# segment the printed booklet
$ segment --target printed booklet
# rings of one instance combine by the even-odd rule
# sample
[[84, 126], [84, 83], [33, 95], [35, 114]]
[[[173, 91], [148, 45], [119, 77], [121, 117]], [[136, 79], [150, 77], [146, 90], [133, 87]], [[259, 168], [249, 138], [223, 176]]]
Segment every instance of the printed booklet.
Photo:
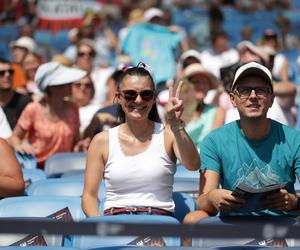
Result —
[[240, 197], [245, 199], [246, 200], [246, 204], [244, 208], [243, 208], [238, 211], [252, 211], [263, 210], [263, 199], [269, 195], [273, 193], [278, 191], [286, 186], [287, 182], [280, 182], [282, 183], [278, 183], [259, 188], [256, 189], [242, 183], [237, 186], [233, 192], [233, 194]]

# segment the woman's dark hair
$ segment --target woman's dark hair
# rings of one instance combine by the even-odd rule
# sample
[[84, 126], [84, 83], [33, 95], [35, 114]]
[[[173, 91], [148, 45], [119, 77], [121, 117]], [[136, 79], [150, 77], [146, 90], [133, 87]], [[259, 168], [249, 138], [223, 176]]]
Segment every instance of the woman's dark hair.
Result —
[[[150, 80], [152, 84], [152, 87], [155, 93], [155, 97], [156, 97], [155, 84], [153, 79], [149, 71], [143, 67], [132, 67], [125, 70], [120, 78], [120, 83], [118, 87], [117, 91], [119, 91], [123, 81], [126, 76], [133, 76], [148, 77]], [[161, 120], [158, 113], [156, 103], [154, 103], [149, 114], [148, 118], [153, 121], [156, 122], [160, 122], [161, 124]], [[123, 110], [122, 109], [121, 105], [118, 105], [118, 118], [121, 124], [125, 122], [125, 114]]]

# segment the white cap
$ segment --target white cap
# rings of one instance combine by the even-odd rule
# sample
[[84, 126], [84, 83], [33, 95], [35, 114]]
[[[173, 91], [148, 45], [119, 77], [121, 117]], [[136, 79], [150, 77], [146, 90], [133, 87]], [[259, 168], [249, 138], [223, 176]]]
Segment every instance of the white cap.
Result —
[[39, 66], [35, 76], [35, 81], [39, 86], [39, 87], [43, 92], [49, 86], [55, 86], [73, 83], [73, 82], [81, 80], [82, 78], [86, 76], [88, 72], [80, 69], [65, 66], [56, 62], [49, 62]]
[[164, 13], [161, 9], [157, 8], [151, 8], [147, 10], [144, 13], [144, 21], [147, 22], [148, 22], [155, 17], [163, 17]]
[[237, 83], [240, 79], [250, 75], [253, 76], [257, 76], [262, 78], [265, 79], [267, 83], [271, 86], [273, 92], [273, 84], [272, 75], [268, 68], [258, 63], [254, 62], [249, 62], [251, 63], [244, 64], [243, 66], [239, 67], [235, 74], [233, 82], [231, 87], [231, 91], [233, 91], [234, 88]]
[[15, 47], [19, 47], [24, 48], [31, 52], [35, 52], [36, 50], [36, 45], [35, 41], [30, 37], [24, 36], [20, 38], [15, 41], [13, 41], [10, 43], [10, 47], [12, 48]]

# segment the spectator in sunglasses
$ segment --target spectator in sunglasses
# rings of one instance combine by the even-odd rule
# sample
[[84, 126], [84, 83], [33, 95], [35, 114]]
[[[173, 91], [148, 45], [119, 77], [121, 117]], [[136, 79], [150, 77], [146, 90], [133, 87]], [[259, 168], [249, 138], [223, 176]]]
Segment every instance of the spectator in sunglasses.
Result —
[[21, 94], [13, 89], [13, 83], [14, 71], [11, 62], [4, 59], [0, 59], [0, 102], [10, 126], [13, 130], [21, 113], [25, 107], [31, 100], [30, 96]]
[[95, 48], [95, 42], [92, 40], [86, 38], [79, 41], [77, 45], [77, 56], [76, 61], [74, 66], [89, 72], [93, 81], [94, 87], [94, 93], [92, 103], [99, 107], [103, 107], [106, 103], [106, 97], [108, 90], [107, 81], [110, 75], [113, 73], [114, 69], [113, 67], [101, 67], [95, 66], [95, 58], [97, 54]]
[[98, 134], [93, 138], [88, 150], [84, 189], [82, 199], [83, 210], [87, 216], [96, 216], [100, 214], [97, 195], [100, 183], [104, 180], [106, 188], [106, 197], [104, 205], [104, 215], [129, 214], [155, 214], [172, 216], [174, 212], [174, 202], [172, 198], [173, 177], [175, 173], [177, 158], [188, 170], [197, 170], [199, 166], [199, 156], [195, 146], [185, 131], [181, 118], [183, 107], [180, 97], [182, 81], [175, 90], [173, 85], [169, 86], [169, 98], [166, 110], [167, 125], [163, 125], [160, 121], [156, 105], [155, 85], [150, 72], [143, 67], [132, 67], [125, 70], [117, 90], [115, 97], [119, 107], [119, 117], [120, 125]]
[[94, 61], [96, 54], [94, 47], [94, 41], [91, 40], [86, 38], [81, 40], [77, 43], [77, 55], [75, 63], [75, 66], [86, 71], [91, 72], [94, 68]]
[[101, 106], [90, 102], [93, 98], [95, 92], [93, 83], [91, 77], [88, 75], [83, 78], [73, 83], [71, 89], [72, 101], [77, 104], [79, 108], [80, 126], [80, 134], [82, 134], [84, 130], [88, 125], [91, 121], [92, 118], [97, 111], [100, 107]]

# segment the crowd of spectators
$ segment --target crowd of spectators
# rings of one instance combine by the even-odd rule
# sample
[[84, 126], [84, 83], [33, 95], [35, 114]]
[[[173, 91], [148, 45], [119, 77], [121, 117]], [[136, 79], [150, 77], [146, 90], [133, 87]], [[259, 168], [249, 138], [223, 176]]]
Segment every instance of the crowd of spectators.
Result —
[[[150, 71], [154, 86], [150, 89], [156, 91], [159, 119], [165, 123], [168, 119], [166, 115], [170, 98], [168, 88], [179, 81], [184, 110], [181, 117], [186, 130], [199, 151], [202, 141], [212, 130], [232, 121], [239, 119], [239, 113], [230, 100], [230, 93], [235, 71], [243, 64], [255, 61], [269, 69], [273, 78], [272, 92], [274, 99], [267, 115], [278, 122], [300, 130], [300, 18], [300, 5], [297, 0], [240, 1], [228, 0], [207, 1], [203, 0], [185, 1], [180, 0], [142, 1], [89, 1], [100, 6], [94, 9], [86, 9], [80, 23], [76, 22], [67, 29], [63, 26], [57, 30], [46, 30], [40, 24], [38, 9], [39, 0], [12, 1], [6, 0], [0, 2], [0, 137], [4, 138], [3, 147], [8, 143], [19, 153], [34, 155], [37, 159], [39, 169], [43, 168], [48, 156], [59, 152], [86, 151], [92, 138], [96, 133], [119, 124], [116, 101], [123, 98], [115, 93], [119, 90], [122, 73], [134, 66]], [[3, 173], [11, 178], [20, 178], [17, 170], [10, 173], [5, 169]], [[25, 187], [20, 180], [20, 190], [9, 191], [7, 195], [18, 194]], [[7, 157], [12, 158], [12, 152], [6, 149]], [[12, 159], [11, 163], [16, 169], [18, 164]], [[1, 190], [0, 184], [0, 196], [7, 196]], [[104, 162], [99, 175], [103, 172]]]

